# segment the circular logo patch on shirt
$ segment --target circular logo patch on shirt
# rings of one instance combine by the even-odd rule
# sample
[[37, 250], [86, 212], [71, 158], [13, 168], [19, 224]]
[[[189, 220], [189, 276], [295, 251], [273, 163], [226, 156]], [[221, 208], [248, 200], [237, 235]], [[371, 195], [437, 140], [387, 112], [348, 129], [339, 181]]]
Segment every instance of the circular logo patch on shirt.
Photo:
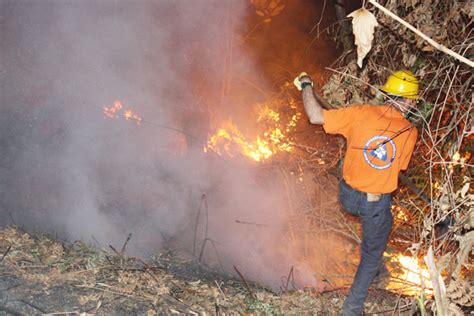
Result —
[[386, 169], [390, 167], [395, 158], [396, 152], [396, 147], [394, 142], [390, 137], [384, 136], [378, 135], [380, 136], [375, 136], [369, 139], [365, 145], [363, 151], [364, 158], [368, 165], [373, 168], [380, 170]]

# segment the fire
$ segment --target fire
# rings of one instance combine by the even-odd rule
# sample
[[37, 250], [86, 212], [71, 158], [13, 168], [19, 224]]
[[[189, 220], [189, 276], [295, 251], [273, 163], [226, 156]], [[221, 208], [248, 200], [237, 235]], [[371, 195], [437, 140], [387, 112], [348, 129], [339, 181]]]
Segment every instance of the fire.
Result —
[[294, 112], [289, 119], [282, 119], [282, 115], [273, 109], [267, 104], [263, 104], [259, 106], [257, 118], [257, 123], [265, 128], [253, 138], [247, 138], [231, 120], [225, 121], [217, 131], [208, 138], [207, 144], [204, 149], [205, 153], [211, 150], [220, 155], [227, 155], [232, 158], [237, 154], [245, 156], [257, 162], [264, 161], [279, 152], [288, 152], [292, 151], [292, 145], [286, 134], [290, 132], [296, 127], [298, 121], [301, 117], [301, 113], [296, 111], [296, 104], [290, 101], [290, 109]]
[[117, 117], [122, 116], [127, 120], [131, 119], [135, 121], [137, 125], [140, 125], [142, 118], [130, 110], [124, 110], [123, 107], [122, 103], [120, 100], [116, 100], [111, 107], [103, 107], [103, 111], [104, 115], [110, 118], [119, 118]]
[[409, 219], [407, 215], [403, 209], [399, 206], [393, 205], [391, 206], [392, 214], [394, 214], [395, 219], [405, 222], [407, 222]]
[[120, 101], [116, 100], [114, 103], [111, 107], [105, 107], [103, 108], [103, 112], [106, 116], [110, 118], [114, 118], [118, 117], [118, 114], [117, 114], [122, 108], [123, 107]]
[[419, 264], [419, 259], [414, 257], [406, 256], [400, 254], [394, 257], [398, 262], [401, 267], [401, 271], [395, 270], [391, 271], [391, 277], [386, 289], [406, 295], [414, 296], [420, 293], [422, 289], [427, 293], [431, 294], [433, 291], [428, 270]]
[[125, 118], [125, 119], [129, 120], [127, 119], [132, 119], [136, 121], [138, 125], [139, 123], [140, 125], [141, 119], [139, 116], [135, 114], [131, 111], [130, 110], [126, 110], [123, 115]]

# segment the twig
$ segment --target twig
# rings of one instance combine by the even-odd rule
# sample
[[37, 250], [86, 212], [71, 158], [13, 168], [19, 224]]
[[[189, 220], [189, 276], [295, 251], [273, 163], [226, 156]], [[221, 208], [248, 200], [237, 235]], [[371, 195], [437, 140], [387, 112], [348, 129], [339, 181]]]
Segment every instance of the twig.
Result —
[[321, 11], [321, 13], [319, 21], [313, 26], [309, 33], [310, 35], [316, 28], [317, 30], [317, 36], [318, 38], [320, 33], [319, 28], [324, 16], [324, 13], [326, 5], [326, 0], [324, 0], [323, 7]]
[[79, 288], [84, 288], [96, 290], [112, 294], [126, 297], [140, 301], [147, 301], [145, 298], [139, 297], [135, 295], [126, 293], [119, 292], [112, 289], [106, 289], [108, 288], [113, 288], [112, 287], [106, 284], [102, 283], [97, 283], [97, 285], [102, 286], [107, 288], [96, 287], [95, 286], [79, 285], [74, 285]]
[[227, 298], [225, 294], [222, 290], [220, 285], [219, 284], [215, 279], [214, 281], [218, 288], [220, 293], [221, 293], [224, 298], [224, 300], [227, 300]]
[[7, 255], [11, 249], [13, 247], [10, 245], [0, 259], [0, 262], [4, 260], [4, 259]]
[[286, 281], [285, 287], [285, 291], [288, 291], [288, 287], [289, 283], [291, 277], [292, 278], [294, 282], [293, 272], [294, 270], [294, 266], [292, 266], [290, 270], [289, 274]]
[[348, 290], [349, 287], [347, 286], [342, 286], [340, 287], [334, 288], [326, 290], [324, 290], [318, 293], [318, 294], [323, 295], [321, 294], [336, 292], [344, 290]]
[[173, 304], [178, 306], [182, 309], [186, 310], [186, 313], [184, 314], [189, 314], [198, 315], [200, 314], [195, 311], [189, 306], [180, 300], [168, 294], [161, 294], [160, 296], [170, 304]]
[[205, 248], [206, 242], [210, 242], [214, 249], [216, 256], [218, 263], [219, 261], [219, 265], [223, 271], [224, 269], [222, 263], [220, 259], [219, 253], [216, 246], [214, 241], [212, 239], [208, 238], [206, 238], [203, 243], [200, 254], [198, 260], [198, 261], [201, 265], [202, 262], [202, 258], [204, 254], [204, 250]]
[[256, 300], [257, 299], [255, 295], [251, 289], [247, 282], [243, 276], [237, 268], [236, 266], [233, 266], [234, 270], [236, 271], [239, 276], [245, 287], [252, 299]]
[[113, 250], [114, 253], [120, 257], [123, 257], [120, 252], [119, 252], [111, 245], [109, 245], [109, 247], [112, 251]]
[[474, 67], [474, 62], [462, 56], [443, 45], [438, 43], [414, 27], [410, 24], [387, 9], [378, 3], [374, 0], [369, 0], [369, 2], [375, 6], [387, 15], [396, 20], [424, 39], [430, 44], [437, 49], [449, 55], [470, 66], [470, 67]]
[[206, 226], [204, 240], [208, 239], [207, 238], [208, 226], [208, 210], [207, 199], [205, 194], [202, 194], [201, 199], [198, 210], [195, 223], [194, 231], [193, 252], [193, 256], [196, 256], [197, 238], [197, 233], [200, 216], [201, 212], [202, 206], [204, 203], [206, 214]]
[[398, 305], [398, 302], [397, 305], [393, 308], [379, 311], [367, 313], [364, 313], [364, 315], [379, 315], [397, 311], [399, 312], [403, 312], [408, 311], [411, 309], [411, 304], [407, 304], [403, 306], [401, 306], [397, 308]]
[[262, 224], [251, 222], [243, 221], [239, 220], [235, 220], [236, 223], [241, 224], [249, 225], [259, 227], [272, 228], [276, 228], [269, 225], [263, 224]]
[[86, 310], [86, 315], [89, 314], [95, 314], [93, 315], [97, 314], [98, 311], [102, 305], [102, 301], [100, 300], [98, 300], [95, 306], [91, 308], [88, 310]]
[[208, 241], [210, 242], [214, 242], [210, 239], [206, 238], [207, 239], [204, 239], [198, 259], [198, 263], [199, 263], [202, 261], [203, 253], [204, 255], [205, 246]]
[[133, 233], [129, 233], [129, 234], [120, 252], [121, 256], [123, 256], [127, 245], [131, 238], [132, 234]]

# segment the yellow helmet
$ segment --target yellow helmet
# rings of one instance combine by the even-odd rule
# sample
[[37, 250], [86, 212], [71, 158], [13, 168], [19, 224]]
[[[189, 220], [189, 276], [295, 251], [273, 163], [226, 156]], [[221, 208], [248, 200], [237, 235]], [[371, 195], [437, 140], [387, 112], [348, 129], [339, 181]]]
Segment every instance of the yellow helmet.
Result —
[[410, 99], [418, 99], [419, 84], [417, 79], [411, 71], [405, 70], [398, 70], [389, 76], [384, 86], [381, 87], [381, 90], [387, 93], [398, 96], [404, 97]]

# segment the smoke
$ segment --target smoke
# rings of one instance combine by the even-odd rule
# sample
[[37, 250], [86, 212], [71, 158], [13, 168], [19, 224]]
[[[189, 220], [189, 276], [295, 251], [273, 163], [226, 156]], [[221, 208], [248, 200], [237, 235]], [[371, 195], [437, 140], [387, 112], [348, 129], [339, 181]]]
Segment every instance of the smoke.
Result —
[[[231, 272], [234, 264], [250, 279], [277, 287], [283, 274], [287, 274], [294, 262], [286, 244], [284, 230], [287, 223], [287, 203], [281, 181], [276, 174], [267, 174], [261, 179], [261, 171], [254, 165], [240, 161], [223, 159], [212, 153], [203, 154], [202, 147], [213, 122], [230, 116], [242, 124], [247, 122], [251, 105], [265, 97], [253, 90], [241, 89], [245, 81], [257, 82], [260, 87], [269, 87], [271, 83], [265, 80], [265, 68], [254, 65], [264, 46], [251, 54], [239, 41], [248, 21], [249, 4], [241, 1], [15, 1], [0, 2], [0, 88], [0, 149], [1, 224], [15, 224], [58, 235], [72, 240], [79, 239], [120, 246], [131, 232], [133, 236], [127, 251], [140, 254], [158, 253], [166, 238], [176, 238], [183, 248], [202, 256], [205, 261]], [[144, 119], [140, 126], [123, 118], [109, 119], [102, 114], [102, 107], [109, 106], [117, 99]], [[235, 220], [267, 224], [266, 229], [239, 223]]]

